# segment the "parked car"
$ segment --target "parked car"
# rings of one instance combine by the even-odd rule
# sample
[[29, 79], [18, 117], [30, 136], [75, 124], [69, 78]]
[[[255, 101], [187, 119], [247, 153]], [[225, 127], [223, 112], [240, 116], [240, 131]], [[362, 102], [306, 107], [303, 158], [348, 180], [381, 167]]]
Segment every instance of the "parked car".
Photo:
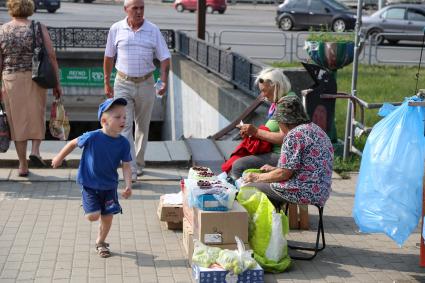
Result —
[[[226, 0], [206, 0], [206, 12], [211, 14], [215, 12], [216, 11], [220, 14], [224, 13], [227, 7]], [[179, 12], [184, 12], [182, 11], [188, 10], [191, 12], [195, 12], [197, 9], [197, 0], [175, 0], [174, 4], [173, 4], [175, 9]]]
[[[379, 0], [363, 0], [363, 1], [362, 5], [363, 9], [377, 9]], [[357, 8], [358, 2], [357, 0], [338, 0], [338, 2], [342, 3], [348, 7], [353, 8]]]
[[35, 7], [35, 11], [38, 10], [46, 10], [50, 13], [55, 13], [60, 7], [60, 0], [34, 0]]
[[345, 32], [343, 31], [354, 29], [356, 18], [356, 14], [346, 6], [334, 0], [286, 0], [284, 3], [278, 6], [277, 13], [275, 20], [278, 27], [285, 31], [288, 31], [294, 28], [300, 28], [304, 29], [322, 27], [324, 26], [336, 32]]
[[[386, 40], [391, 44], [396, 44], [401, 40], [418, 41], [422, 42], [423, 36], [423, 30], [425, 26], [425, 5], [421, 4], [395, 4], [393, 5], [387, 6], [376, 12], [370, 16], [366, 16], [362, 18], [362, 32], [366, 34], [366, 38], [373, 38], [377, 44], [382, 44]], [[399, 33], [392, 35], [378, 35], [381, 33]]]
[[[56, 10], [60, 8], [60, 0], [34, 0], [34, 12], [40, 9], [41, 10], [45, 9], [46, 10], [50, 13], [52, 13], [56, 12]], [[6, 7], [6, 0], [0, 0], [0, 7]]]

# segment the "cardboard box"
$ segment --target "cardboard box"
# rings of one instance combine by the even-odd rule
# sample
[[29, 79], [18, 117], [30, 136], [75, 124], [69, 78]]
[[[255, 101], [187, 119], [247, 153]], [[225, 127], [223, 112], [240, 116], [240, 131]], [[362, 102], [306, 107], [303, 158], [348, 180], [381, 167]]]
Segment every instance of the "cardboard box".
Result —
[[182, 222], [183, 218], [183, 209], [182, 205], [176, 205], [164, 204], [163, 201], [163, 196], [161, 196], [160, 199], [157, 212], [160, 221], [173, 222], [177, 223]]
[[243, 207], [235, 200], [232, 210], [226, 211], [204, 211], [197, 208], [194, 209], [195, 215], [194, 217], [193, 230], [194, 239], [197, 239], [206, 244], [235, 244], [235, 236], [238, 236], [244, 243], [248, 242], [248, 214], [244, 207]]
[[[184, 241], [183, 245], [188, 259], [190, 266], [192, 263], [192, 258], [194, 250], [193, 234], [188, 234], [186, 244]], [[208, 244], [208, 246], [221, 248], [222, 249], [236, 250], [237, 249], [237, 245], [235, 242], [234, 244], [218, 245]], [[248, 243], [244, 243], [245, 247], [245, 249], [249, 250], [250, 248], [249, 244]]]
[[188, 220], [191, 225], [195, 224], [194, 223], [194, 209], [190, 207], [189, 206], [188, 201], [188, 197], [187, 192], [184, 188], [184, 184], [182, 188], [183, 196], [182, 194], [183, 200], [183, 213], [184, 217]]
[[[216, 282], [226, 283], [226, 277], [229, 271], [223, 269], [215, 268], [214, 269], [210, 268], [206, 268], [200, 267], [194, 264], [192, 266], [192, 274], [195, 282], [202, 283], [218, 283]], [[254, 269], [249, 269], [238, 275], [238, 283], [264, 283], [264, 271], [257, 263], [257, 267]]]
[[[192, 264], [192, 257], [194, 249], [193, 234], [192, 227], [189, 222], [185, 217], [183, 220], [183, 246], [185, 251], [188, 258], [189, 264]], [[225, 249], [236, 250], [237, 248], [236, 242], [232, 244], [221, 245], [207, 244], [209, 246], [218, 247], [222, 249]], [[250, 249], [249, 244], [245, 242], [245, 249]]]
[[168, 230], [182, 230], [183, 226], [183, 223], [181, 222], [166, 222], [166, 226]]
[[183, 246], [187, 256], [189, 256], [190, 254], [189, 262], [191, 262], [191, 256], [193, 253], [193, 234], [192, 227], [187, 218], [185, 216], [183, 219], [183, 229], [182, 236]]

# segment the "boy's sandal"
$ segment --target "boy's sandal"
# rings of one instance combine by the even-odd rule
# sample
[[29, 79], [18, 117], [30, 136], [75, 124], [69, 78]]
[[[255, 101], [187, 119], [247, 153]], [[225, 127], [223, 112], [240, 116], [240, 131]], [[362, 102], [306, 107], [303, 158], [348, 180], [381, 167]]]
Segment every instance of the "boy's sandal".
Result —
[[99, 243], [95, 245], [96, 249], [96, 250], [99, 256], [103, 258], [106, 258], [111, 256], [111, 253], [109, 249], [109, 244], [107, 243]]

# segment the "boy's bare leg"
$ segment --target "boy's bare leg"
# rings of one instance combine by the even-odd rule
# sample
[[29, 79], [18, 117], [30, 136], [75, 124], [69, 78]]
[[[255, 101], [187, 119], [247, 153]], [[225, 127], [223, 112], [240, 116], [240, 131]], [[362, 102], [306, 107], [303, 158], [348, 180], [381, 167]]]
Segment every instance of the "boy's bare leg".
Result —
[[101, 215], [100, 218], [99, 229], [98, 236], [96, 242], [97, 244], [102, 243], [104, 243], [107, 236], [110, 230], [112, 224], [113, 214], [108, 214], [110, 215]]

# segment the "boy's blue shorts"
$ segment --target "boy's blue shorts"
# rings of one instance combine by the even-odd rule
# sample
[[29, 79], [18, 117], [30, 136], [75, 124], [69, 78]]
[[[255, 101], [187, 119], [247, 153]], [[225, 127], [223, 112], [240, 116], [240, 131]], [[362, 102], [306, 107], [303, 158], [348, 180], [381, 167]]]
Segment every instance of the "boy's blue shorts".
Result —
[[82, 203], [85, 214], [90, 214], [99, 213], [103, 215], [122, 213], [121, 207], [118, 201], [118, 195], [116, 189], [112, 190], [97, 190], [93, 189], [83, 186], [81, 186], [82, 199]]

